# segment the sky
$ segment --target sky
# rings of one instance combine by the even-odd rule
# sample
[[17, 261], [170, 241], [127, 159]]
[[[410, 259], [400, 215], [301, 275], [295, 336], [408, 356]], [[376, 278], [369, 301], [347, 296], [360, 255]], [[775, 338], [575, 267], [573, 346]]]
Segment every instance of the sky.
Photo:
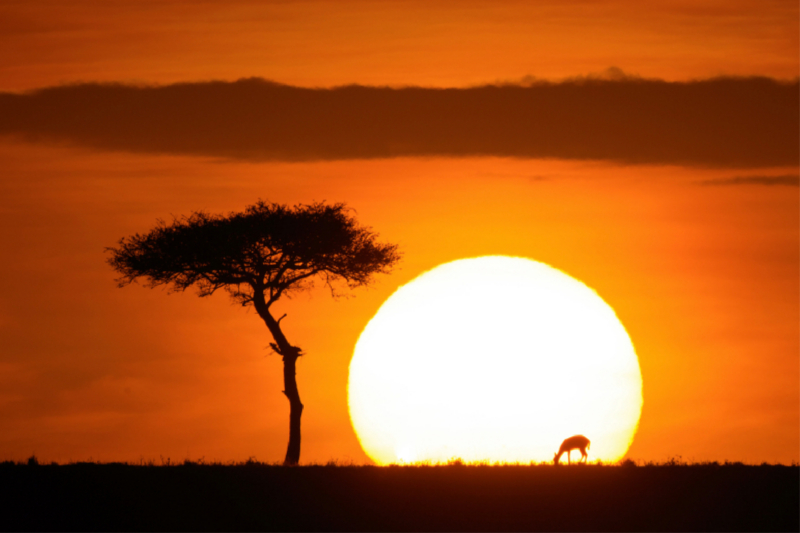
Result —
[[394, 272], [338, 300], [321, 288], [279, 303], [285, 333], [307, 353], [298, 363], [298, 384], [304, 405], [302, 462], [369, 462], [350, 425], [347, 407], [347, 368], [359, 334], [384, 301], [400, 286], [445, 261], [494, 254], [529, 257], [561, 269], [592, 287], [614, 308], [634, 343], [642, 370], [644, 402], [640, 426], [627, 457], [638, 460], [793, 462], [800, 461], [800, 105], [800, 12], [796, 1], [611, 1], [337, 2], [3, 2], [0, 13], [0, 346], [0, 460], [22, 460], [35, 453], [42, 461], [283, 460], [288, 434], [288, 405], [282, 393], [281, 360], [269, 350], [269, 333], [253, 310], [234, 306], [223, 293], [208, 298], [133, 285], [118, 289], [105, 250], [121, 238], [196, 210], [227, 214], [263, 199], [280, 203], [347, 202], [361, 222], [401, 248], [404, 260]]

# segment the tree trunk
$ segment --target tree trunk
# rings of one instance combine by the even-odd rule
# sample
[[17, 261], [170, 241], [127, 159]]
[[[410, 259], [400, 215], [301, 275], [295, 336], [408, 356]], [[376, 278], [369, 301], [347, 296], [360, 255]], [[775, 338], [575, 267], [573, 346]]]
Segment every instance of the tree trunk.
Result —
[[284, 367], [284, 392], [290, 404], [290, 424], [289, 441], [284, 462], [285, 465], [295, 465], [299, 463], [301, 446], [301, 417], [304, 406], [301, 402], [296, 381], [296, 362], [300, 354], [300, 349], [289, 344], [280, 327], [279, 322], [273, 318], [264, 302], [255, 300], [255, 309], [265, 322], [276, 343], [272, 347], [277, 347], [276, 351], [282, 356]]
[[295, 465], [299, 463], [301, 444], [301, 417], [304, 406], [301, 402], [295, 378], [296, 372], [296, 364], [297, 356], [283, 356], [284, 368], [284, 393], [287, 397], [290, 403], [290, 426], [289, 441], [284, 463], [286, 465]]

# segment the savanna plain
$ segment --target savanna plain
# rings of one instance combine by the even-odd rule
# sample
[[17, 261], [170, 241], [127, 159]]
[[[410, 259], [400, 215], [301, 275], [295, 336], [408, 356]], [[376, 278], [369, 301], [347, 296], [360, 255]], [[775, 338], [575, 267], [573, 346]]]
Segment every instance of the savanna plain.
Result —
[[3, 462], [0, 466], [3, 530], [118, 531], [152, 530], [195, 531], [620, 531], [797, 531], [800, 526], [800, 467], [796, 465], [747, 465], [740, 463], [687, 463], [676, 457], [664, 463], [637, 463], [629, 460], [614, 465], [592, 464], [560, 465], [542, 464], [520, 465], [465, 464], [456, 459], [447, 464], [381, 467], [330, 464], [286, 467], [255, 461], [223, 464], [188, 461], [176, 464], [162, 457], [161, 462], [41, 464], [33, 456], [26, 462]]

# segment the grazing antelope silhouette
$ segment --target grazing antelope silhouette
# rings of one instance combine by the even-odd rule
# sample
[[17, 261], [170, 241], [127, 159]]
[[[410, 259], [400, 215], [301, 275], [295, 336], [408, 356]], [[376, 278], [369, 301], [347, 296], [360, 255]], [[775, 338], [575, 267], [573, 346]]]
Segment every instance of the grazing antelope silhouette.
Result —
[[554, 464], [558, 465], [561, 456], [566, 452], [568, 456], [568, 464], [571, 464], [571, 451], [578, 448], [582, 454], [581, 461], [585, 463], [588, 459], [588, 455], [586, 451], [590, 445], [590, 440], [582, 435], [575, 435], [564, 440], [560, 447], [558, 452], [554, 456]]

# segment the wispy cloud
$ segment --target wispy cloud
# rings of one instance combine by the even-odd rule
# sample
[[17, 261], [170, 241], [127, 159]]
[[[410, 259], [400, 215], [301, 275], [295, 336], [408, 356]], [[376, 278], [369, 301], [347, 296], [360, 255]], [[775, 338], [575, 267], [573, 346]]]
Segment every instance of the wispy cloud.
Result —
[[796, 175], [778, 175], [774, 176], [760, 175], [754, 175], [752, 176], [740, 176], [721, 179], [705, 180], [699, 183], [708, 186], [722, 186], [745, 185], [787, 186], [800, 187], [800, 176]]
[[260, 160], [321, 160], [410, 156], [494, 156], [532, 158], [598, 159], [629, 163], [657, 163], [731, 167], [796, 165], [800, 159], [800, 107], [797, 82], [782, 82], [766, 78], [724, 78], [678, 83], [624, 76], [618, 77], [451, 89], [366, 87], [357, 86], [317, 89], [293, 87], [258, 79], [223, 82], [184, 83], [165, 86], [135, 86], [115, 84], [80, 84], [47, 88], [20, 94], [0, 92], [0, 134], [36, 141], [65, 142], [106, 150], [199, 155]]

